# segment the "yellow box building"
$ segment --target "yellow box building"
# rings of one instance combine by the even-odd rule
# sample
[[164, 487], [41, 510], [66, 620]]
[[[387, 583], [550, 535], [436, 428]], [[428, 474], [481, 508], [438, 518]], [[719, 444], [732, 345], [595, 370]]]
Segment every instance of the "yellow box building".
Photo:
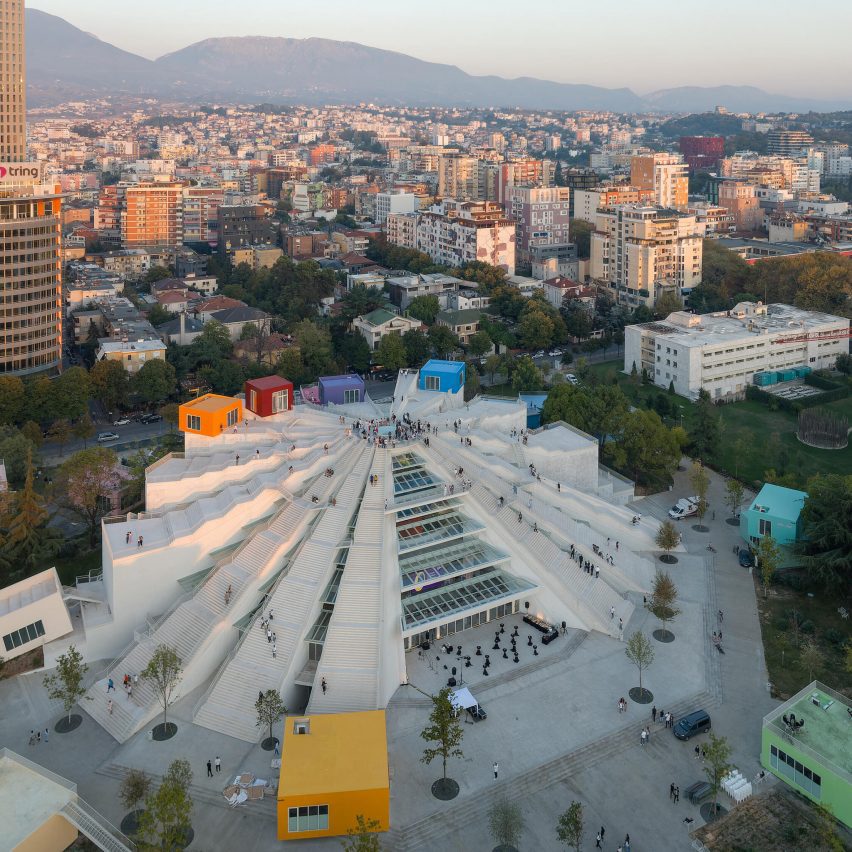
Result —
[[378, 832], [389, 829], [389, 784], [385, 711], [372, 711], [287, 717], [285, 721], [278, 793], [278, 839], [295, 840], [344, 835], [356, 825], [356, 818], [360, 813], [367, 821], [378, 820]]
[[195, 399], [180, 405], [178, 425], [180, 430], [184, 432], [203, 435], [209, 437], [214, 437], [239, 425], [243, 416], [242, 402], [238, 399], [214, 394], [206, 394]]

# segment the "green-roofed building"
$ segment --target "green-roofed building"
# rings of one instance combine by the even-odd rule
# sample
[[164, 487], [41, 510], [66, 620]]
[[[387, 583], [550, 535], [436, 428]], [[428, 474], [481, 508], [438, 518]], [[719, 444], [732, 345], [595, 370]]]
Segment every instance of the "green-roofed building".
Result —
[[393, 333], [402, 334], [413, 329], [419, 329], [422, 325], [421, 321], [407, 316], [401, 316], [383, 308], [379, 308], [369, 313], [358, 317], [353, 322], [353, 328], [362, 334], [370, 347], [371, 351], [375, 351], [384, 336]]
[[462, 345], [466, 345], [474, 334], [478, 332], [482, 311], [475, 309], [464, 309], [462, 310], [449, 310], [439, 312], [436, 319], [438, 325], [447, 326], [458, 337]]
[[769, 771], [811, 800], [830, 809], [836, 819], [852, 828], [852, 701], [818, 681], [814, 681], [763, 719], [761, 763]]

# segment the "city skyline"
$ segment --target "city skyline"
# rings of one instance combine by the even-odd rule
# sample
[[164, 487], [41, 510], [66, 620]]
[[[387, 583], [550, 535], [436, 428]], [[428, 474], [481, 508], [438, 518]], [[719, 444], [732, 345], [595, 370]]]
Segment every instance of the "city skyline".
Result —
[[[752, 85], [770, 92], [826, 98], [846, 96], [852, 67], [843, 37], [852, 25], [852, 8], [833, 10], [835, 27], [823, 28], [818, 15], [801, 18], [790, 0], [772, 4], [762, 1], [744, 5], [725, 0], [715, 6], [712, 18], [697, 18], [691, 10], [664, 0], [647, 0], [640, 14], [623, 0], [614, 0], [605, 8], [578, 8], [569, 15], [557, 0], [538, 0], [508, 27], [502, 17], [493, 18], [494, 6], [475, 0], [461, 6], [440, 0], [433, 6], [434, 14], [425, 20], [417, 7], [401, 8], [381, 0], [372, 3], [369, 12], [353, 19], [341, 0], [330, 0], [321, 22], [306, 10], [292, 9], [276, 19], [273, 0], [258, 0], [253, 17], [226, 20], [211, 11], [225, 10], [224, 4], [184, 0], [179, 21], [172, 20], [173, 7], [162, 0], [154, 0], [145, 7], [127, 8], [118, 20], [108, 0], [83, 0], [72, 7], [64, 0], [40, 0], [32, 7], [59, 16], [113, 45], [152, 59], [205, 39], [238, 36], [269, 36], [338, 39], [401, 52], [424, 60], [455, 65], [472, 74], [513, 78], [525, 76], [568, 83], [584, 83], [612, 88], [630, 88], [639, 95], [679, 86]], [[817, 42], [821, 50], [819, 64], [778, 63], [779, 57]], [[702, 61], [694, 39], [699, 32], [711, 62]], [[797, 15], [795, 31], [788, 26], [789, 15]], [[552, 25], [541, 27], [542, 20], [550, 18]], [[447, 29], [443, 22], [451, 19], [455, 25]], [[606, 45], [618, 44], [616, 55]]]

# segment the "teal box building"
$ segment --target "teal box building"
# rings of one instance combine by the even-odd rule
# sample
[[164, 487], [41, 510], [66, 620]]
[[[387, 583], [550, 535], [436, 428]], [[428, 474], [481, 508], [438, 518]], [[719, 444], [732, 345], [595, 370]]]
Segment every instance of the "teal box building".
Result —
[[740, 527], [743, 538], [750, 544], [756, 546], [764, 535], [769, 535], [780, 545], [791, 545], [801, 539], [801, 512], [808, 494], [805, 492], [766, 483], [751, 504], [742, 514]]
[[848, 699], [819, 682], [815, 681], [763, 718], [761, 763], [766, 769], [805, 797], [830, 809], [835, 818], [848, 827], [852, 827], [852, 707]]
[[431, 359], [419, 370], [418, 388], [422, 390], [455, 393], [464, 388], [465, 378], [465, 362], [450, 361], [435, 359]]

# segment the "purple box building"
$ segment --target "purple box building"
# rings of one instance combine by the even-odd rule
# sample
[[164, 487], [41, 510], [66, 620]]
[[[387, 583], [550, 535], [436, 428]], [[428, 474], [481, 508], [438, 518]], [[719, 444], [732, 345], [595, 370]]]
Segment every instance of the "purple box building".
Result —
[[365, 387], [362, 378], [354, 373], [328, 377], [320, 377], [318, 381], [320, 403], [324, 405], [333, 404], [346, 404], [364, 401]]

